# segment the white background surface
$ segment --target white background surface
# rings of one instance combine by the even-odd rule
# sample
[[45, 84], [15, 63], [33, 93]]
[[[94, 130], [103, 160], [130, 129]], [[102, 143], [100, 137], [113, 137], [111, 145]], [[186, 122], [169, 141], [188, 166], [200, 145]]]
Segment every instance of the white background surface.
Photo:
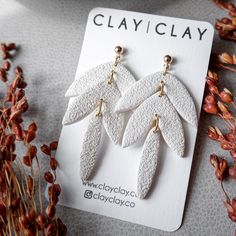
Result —
[[[97, 8], [90, 13], [76, 76], [102, 63], [112, 60], [114, 56], [114, 46], [120, 45], [127, 49], [122, 61], [134, 74], [137, 79], [163, 69], [163, 56], [170, 53], [175, 59], [170, 72], [176, 75], [185, 85], [194, 99], [199, 114], [204, 88], [205, 80], [213, 35], [213, 27], [208, 23], [123, 11]], [[179, 228], [181, 224], [185, 201], [197, 130], [184, 122], [186, 145], [184, 158], [180, 158], [162, 142], [161, 159], [151, 193], [145, 201], [134, 198], [126, 198], [119, 194], [115, 196], [125, 200], [134, 201], [136, 205], [134, 208], [122, 207], [97, 200], [84, 198], [84, 192], [88, 189], [95, 191], [110, 197], [114, 195], [106, 192], [93, 189], [83, 185], [79, 175], [79, 157], [83, 138], [87, 125], [87, 120], [68, 126], [64, 126], [60, 139], [57, 157], [61, 168], [58, 172], [58, 180], [62, 185], [63, 193], [61, 199], [61, 203], [68, 206], [152, 227], [169, 231], [173, 231]], [[120, 145], [114, 146], [105, 134], [101, 144], [102, 148], [99, 157], [99, 164], [92, 182], [97, 183], [105, 183], [114, 187], [118, 186], [136, 192], [137, 174], [143, 142], [122, 150]], [[164, 22], [168, 25], [160, 27], [160, 31], [166, 31], [166, 35], [157, 35], [154, 28], [159, 22]], [[103, 26], [94, 26], [93, 19], [96, 14], [103, 14], [104, 18], [97, 18], [98, 22], [104, 22]], [[127, 30], [118, 27], [124, 16], [126, 17], [127, 25]], [[135, 33], [133, 22], [134, 17], [137, 21], [144, 19]], [[208, 28], [200, 42], [197, 28], [203, 29]], [[188, 35], [182, 38], [183, 33], [189, 25], [192, 39], [189, 39]], [[170, 37], [172, 24], [175, 24], [175, 33], [177, 37]], [[111, 23], [115, 28], [106, 27], [110, 15], [112, 18]], [[147, 21], [151, 21], [148, 35], [146, 31]]]

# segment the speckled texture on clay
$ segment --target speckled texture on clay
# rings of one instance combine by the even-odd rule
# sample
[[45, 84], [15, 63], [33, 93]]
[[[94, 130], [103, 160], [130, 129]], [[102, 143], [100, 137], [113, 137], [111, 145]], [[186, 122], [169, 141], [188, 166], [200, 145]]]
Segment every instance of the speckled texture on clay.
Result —
[[172, 150], [176, 152], [180, 156], [184, 156], [184, 133], [181, 121], [175, 109], [169, 100], [166, 95], [161, 97], [156, 93], [142, 103], [134, 112], [131, 116], [126, 127], [123, 139], [122, 146], [126, 147], [134, 143], [144, 136], [151, 128], [154, 119], [156, 114], [159, 116], [159, 125], [162, 135], [169, 146]]
[[115, 108], [117, 112], [122, 112], [134, 109], [139, 105], [145, 100], [153, 94], [156, 93], [160, 85], [160, 82], [163, 81], [164, 83], [164, 90], [166, 94], [178, 112], [185, 120], [191, 124], [196, 127], [198, 119], [197, 121], [196, 109], [192, 98], [187, 90], [183, 84], [173, 75], [169, 73], [163, 76], [162, 72], [157, 72], [146, 77], [140, 80], [129, 88], [119, 101], [117, 104], [116, 108]]
[[94, 166], [96, 162], [97, 154], [99, 149], [101, 137], [102, 120], [102, 116], [97, 116], [95, 115], [91, 117], [87, 130], [84, 136], [82, 148], [80, 156], [80, 173], [81, 177], [83, 180], [87, 180], [90, 176], [93, 170]]
[[155, 174], [157, 165], [158, 165], [159, 154], [160, 144], [160, 132], [152, 132], [155, 130], [151, 130], [148, 134], [144, 144], [140, 161], [138, 173], [137, 192], [137, 196], [142, 199], [145, 198], [148, 192], [151, 187], [153, 178]]
[[80, 168], [81, 178], [85, 180], [89, 178], [94, 168], [100, 143], [102, 122], [110, 139], [116, 144], [118, 143], [121, 138], [124, 124], [124, 114], [115, 113], [114, 109], [117, 102], [121, 96], [121, 90], [125, 91], [128, 86], [135, 82], [135, 80], [131, 73], [122, 65], [118, 64], [114, 80], [111, 84], [108, 83], [108, 79], [112, 69], [112, 63], [110, 62], [98, 66], [90, 70], [75, 80], [67, 91], [66, 96], [71, 96], [68, 107], [62, 122], [65, 126], [79, 121], [88, 115], [98, 107], [102, 98], [101, 111], [103, 118], [92, 118], [87, 129], [83, 142], [82, 150], [80, 158], [81, 166]]

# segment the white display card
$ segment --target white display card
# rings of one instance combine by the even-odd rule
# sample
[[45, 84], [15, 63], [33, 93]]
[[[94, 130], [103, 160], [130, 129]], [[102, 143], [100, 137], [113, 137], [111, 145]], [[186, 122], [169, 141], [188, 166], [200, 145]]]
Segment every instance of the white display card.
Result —
[[[138, 170], [143, 142], [138, 143], [127, 148], [122, 148], [120, 144], [115, 146], [104, 131], [102, 135], [101, 148], [96, 169], [91, 181], [87, 182], [82, 181], [79, 174], [80, 164], [80, 154], [83, 138], [88, 124], [89, 116], [83, 120], [74, 124], [63, 127], [60, 138], [59, 145], [56, 157], [59, 163], [57, 174], [58, 181], [63, 189], [60, 198], [60, 204], [74, 208], [107, 216], [167, 231], [175, 231], [181, 226], [195, 144], [197, 129], [183, 121], [186, 143], [185, 154], [183, 158], [178, 157], [162, 140], [161, 147], [161, 158], [151, 191], [147, 198], [142, 200], [135, 197]], [[205, 81], [212, 44], [214, 31], [212, 25], [206, 22], [175, 18], [106, 8], [94, 8], [89, 15], [85, 35], [76, 75], [76, 77], [88, 70], [100, 64], [114, 60], [115, 55], [114, 50], [115, 46], [119, 45], [125, 48], [125, 53], [122, 58], [122, 62], [133, 74], [138, 81], [149, 74], [163, 70], [163, 57], [168, 54], [174, 58], [174, 62], [169, 72], [176, 75], [187, 88], [194, 100], [199, 118]], [[62, 88], [66, 92], [66, 88]]]

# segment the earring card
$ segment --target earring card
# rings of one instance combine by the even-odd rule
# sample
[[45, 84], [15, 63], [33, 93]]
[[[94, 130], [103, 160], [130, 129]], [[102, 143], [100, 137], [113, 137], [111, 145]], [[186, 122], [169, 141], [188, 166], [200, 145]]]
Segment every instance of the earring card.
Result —
[[[87, 182], [83, 182], [80, 177], [80, 155], [83, 139], [90, 117], [86, 117], [82, 121], [63, 127], [56, 156], [59, 163], [57, 174], [58, 181], [62, 188], [62, 194], [60, 198], [60, 204], [70, 207], [150, 227], [167, 231], [175, 231], [181, 226], [195, 144], [197, 129], [183, 121], [186, 144], [184, 157], [180, 158], [169, 148], [162, 139], [161, 143], [160, 160], [151, 190], [147, 197], [141, 200], [136, 197], [137, 174], [144, 140], [126, 148], [122, 148], [120, 144], [116, 145], [111, 142], [103, 128], [101, 146], [98, 156], [98, 162], [91, 180]], [[106, 8], [94, 8], [89, 15], [82, 48], [77, 70], [76, 77], [96, 66], [103, 63], [114, 60], [115, 55], [114, 49], [118, 44], [126, 49], [121, 61], [133, 74], [137, 80], [163, 69], [163, 57], [168, 54], [175, 58], [169, 71], [180, 79], [193, 97], [199, 118], [206, 76], [214, 32], [212, 25], [206, 22], [175, 18]]]

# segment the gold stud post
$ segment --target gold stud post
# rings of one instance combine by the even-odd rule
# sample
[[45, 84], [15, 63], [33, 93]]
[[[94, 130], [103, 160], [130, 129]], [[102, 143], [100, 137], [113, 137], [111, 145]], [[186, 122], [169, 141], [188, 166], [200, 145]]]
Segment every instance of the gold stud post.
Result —
[[102, 97], [99, 102], [98, 109], [98, 113], [97, 111], [96, 116], [101, 116], [102, 114], [102, 106], [104, 101]]
[[173, 59], [170, 55], [166, 55], [164, 58], [164, 62], [165, 62], [163, 70], [163, 75], [166, 75], [167, 74], [167, 70], [168, 70], [171, 63], [172, 63]]
[[116, 54], [115, 61], [113, 65], [113, 67], [110, 75], [108, 79], [108, 84], [111, 85], [114, 80], [114, 75], [116, 72], [116, 68], [119, 63], [121, 59], [121, 55], [123, 54], [124, 49], [120, 46], [116, 46], [114, 50]]

